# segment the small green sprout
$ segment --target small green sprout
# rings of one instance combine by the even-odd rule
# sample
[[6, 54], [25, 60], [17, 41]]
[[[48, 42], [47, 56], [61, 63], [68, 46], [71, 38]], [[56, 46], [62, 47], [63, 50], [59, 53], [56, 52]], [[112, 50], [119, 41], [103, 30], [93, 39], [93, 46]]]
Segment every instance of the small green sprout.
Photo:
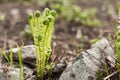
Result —
[[23, 46], [19, 47], [17, 48], [19, 48], [18, 55], [19, 61], [20, 71], [19, 76], [20, 74], [19, 80], [23, 80], [23, 66], [22, 61], [23, 63], [22, 58], [22, 48]]
[[[118, 29], [116, 33], [116, 39], [115, 44], [116, 54], [117, 60], [120, 64], [120, 26], [118, 25], [117, 29]], [[120, 5], [119, 3], [118, 13], [119, 17], [118, 24], [120, 24]]]
[[47, 70], [50, 69], [51, 69], [51, 63], [49, 63], [49, 60], [51, 52], [52, 51], [51, 46], [52, 36], [54, 28], [54, 23], [56, 16], [56, 12], [55, 10], [51, 10], [47, 8], [45, 8], [45, 11], [44, 9], [42, 16], [39, 11], [35, 11], [35, 13], [34, 14], [30, 13], [28, 17], [29, 22], [30, 26], [30, 28], [34, 41], [35, 46], [36, 44], [36, 65], [38, 78], [39, 76], [42, 80], [43, 79], [46, 68]]

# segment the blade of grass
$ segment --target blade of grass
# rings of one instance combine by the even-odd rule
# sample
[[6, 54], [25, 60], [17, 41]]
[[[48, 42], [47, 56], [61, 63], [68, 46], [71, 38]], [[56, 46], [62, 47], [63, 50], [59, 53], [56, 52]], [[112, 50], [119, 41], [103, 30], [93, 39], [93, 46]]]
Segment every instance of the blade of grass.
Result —
[[21, 47], [17, 45], [19, 44], [16, 43], [17, 47], [19, 48], [18, 53], [19, 62], [20, 70], [19, 77], [20, 75], [19, 80], [23, 80], [23, 67], [22, 54], [22, 50], [24, 43], [23, 43]]

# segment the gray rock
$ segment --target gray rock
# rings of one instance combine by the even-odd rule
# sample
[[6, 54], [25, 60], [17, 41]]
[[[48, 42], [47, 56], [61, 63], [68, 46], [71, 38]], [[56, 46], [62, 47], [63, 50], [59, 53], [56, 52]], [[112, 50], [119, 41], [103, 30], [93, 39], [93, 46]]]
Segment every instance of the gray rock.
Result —
[[8, 80], [8, 76], [5, 74], [3, 74], [3, 72], [0, 68], [0, 80]]
[[23, 66], [23, 76], [25, 80], [32, 77], [33, 73], [34, 70], [29, 68], [25, 66]]
[[[23, 62], [32, 66], [33, 65], [34, 66], [36, 61], [35, 48], [35, 46], [33, 45], [27, 45], [29, 46], [24, 46], [22, 49], [22, 58]], [[13, 60], [18, 60], [16, 61], [20, 60], [18, 58], [18, 54], [19, 48], [13, 48], [12, 50], [13, 56]], [[6, 51], [5, 52], [9, 58], [10, 50], [8, 50]]]
[[[12, 80], [12, 78], [15, 80], [19, 80], [20, 76], [20, 69], [16, 67], [13, 66], [12, 68], [8, 67], [1, 66], [0, 71], [0, 80]], [[34, 70], [27, 68], [29, 67], [23, 66], [23, 80], [29, 79], [30, 77], [30, 80], [33, 76], [32, 77], [33, 71]], [[6, 71], [5, 72], [5, 70], [6, 70]]]
[[34, 75], [28, 79], [26, 80], [37, 80], [37, 76]]
[[80, 54], [76, 59], [76, 60], [69, 64], [65, 70], [60, 77], [59, 80], [96, 80], [97, 76], [96, 77], [96, 72], [100, 67], [101, 63], [105, 61], [104, 60], [106, 57], [112, 64], [116, 64], [115, 63], [114, 57], [115, 58], [114, 52], [112, 48], [107, 39], [104, 38], [102, 39], [98, 42], [95, 44], [93, 44], [91, 48], [87, 50], [80, 53]]
[[[24, 62], [23, 67], [23, 75], [24, 79], [22, 80], [25, 80], [32, 77], [33, 71], [34, 70], [30, 68], [33, 64], [35, 68], [36, 55], [35, 54], [35, 49], [34, 45], [29, 45], [27, 46], [23, 46], [22, 49], [22, 54], [23, 64]], [[20, 74], [19, 76], [20, 71], [19, 66], [18, 68], [19, 64], [13, 64], [13, 67], [12, 68], [8, 67], [5, 67], [1, 64], [3, 63], [4, 65], [5, 63], [3, 59], [2, 63], [0, 61], [0, 72], [1, 70], [0, 74], [3, 75], [3, 77], [1, 76], [0, 75], [0, 80], [5, 80], [11, 80], [13, 76], [14, 80], [19, 80]], [[18, 54], [19, 48], [13, 48], [12, 50], [13, 56], [13, 60], [18, 61], [19, 59], [18, 58]], [[10, 50], [6, 50], [5, 52], [9, 58]], [[7, 70], [5, 73], [4, 70]], [[8, 77], [5, 77], [5, 79], [4, 78], [4, 76], [6, 76]], [[2, 58], [4, 59], [4, 57]]]
[[[13, 68], [7, 67], [7, 66], [2, 66], [0, 67], [0, 80], [13, 80], [14, 79], [14, 80], [19, 80], [19, 72], [20, 71], [19, 68], [15, 68], [13, 67]], [[12, 79], [12, 78], [14, 78]]]
[[[7, 74], [9, 76], [10, 79], [9, 80], [13, 80], [14, 79], [14, 80], [19, 80], [20, 76], [19, 76], [20, 71], [19, 68], [14, 68], [14, 67], [7, 72]], [[13, 78], [13, 79], [12, 78]]]

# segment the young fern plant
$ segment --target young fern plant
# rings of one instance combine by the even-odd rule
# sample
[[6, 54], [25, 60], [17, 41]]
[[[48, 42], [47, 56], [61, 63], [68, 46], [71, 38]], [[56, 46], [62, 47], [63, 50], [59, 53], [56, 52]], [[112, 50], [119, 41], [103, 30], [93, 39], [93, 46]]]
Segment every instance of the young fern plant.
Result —
[[30, 26], [30, 28], [34, 41], [35, 46], [36, 44], [35, 48], [36, 46], [36, 62], [37, 76], [41, 78], [45, 77], [44, 76], [45, 70], [50, 70], [51, 68], [51, 63], [49, 61], [50, 55], [52, 50], [51, 47], [52, 35], [54, 28], [54, 23], [56, 16], [56, 11], [54, 10], [50, 10], [47, 8], [45, 8], [44, 12], [43, 10], [42, 16], [39, 11], [35, 11], [34, 14], [30, 13], [28, 17], [29, 22]]

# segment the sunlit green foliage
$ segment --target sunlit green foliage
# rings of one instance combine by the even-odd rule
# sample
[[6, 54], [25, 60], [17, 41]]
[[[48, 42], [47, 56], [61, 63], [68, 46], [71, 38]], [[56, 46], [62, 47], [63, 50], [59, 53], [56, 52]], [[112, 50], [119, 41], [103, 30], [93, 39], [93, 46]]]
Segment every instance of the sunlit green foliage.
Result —
[[42, 0], [38, 1], [42, 4], [43, 2], [45, 6], [45, 2], [46, 4], [46, 5], [53, 9], [54, 9], [58, 12], [59, 16], [57, 17], [61, 18], [61, 17], [68, 21], [73, 21], [84, 24], [85, 25], [89, 26], [92, 27], [90, 26], [100, 27], [101, 26], [101, 22], [97, 19], [95, 13], [96, 15], [96, 9], [95, 8], [91, 8], [83, 10], [77, 5], [73, 4], [72, 5], [72, 0]]

